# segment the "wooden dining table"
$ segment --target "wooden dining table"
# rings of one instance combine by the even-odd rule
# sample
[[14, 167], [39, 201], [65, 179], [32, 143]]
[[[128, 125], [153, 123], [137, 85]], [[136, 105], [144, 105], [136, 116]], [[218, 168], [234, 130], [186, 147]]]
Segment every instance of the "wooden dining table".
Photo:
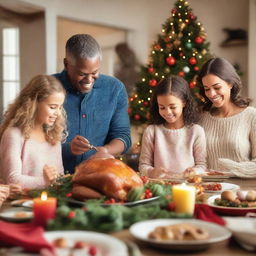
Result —
[[[124, 241], [131, 241], [137, 244], [139, 248], [144, 256], [157, 256], [176, 255], [181, 256], [185, 255], [202, 256], [231, 256], [238, 256], [255, 255], [255, 252], [250, 252], [244, 249], [232, 238], [226, 241], [211, 245], [208, 249], [202, 251], [190, 252], [180, 252], [163, 249], [155, 248], [135, 239], [129, 232], [129, 230], [121, 230], [123, 231], [112, 233], [111, 235]], [[227, 178], [229, 179], [219, 179], [218, 182], [232, 183], [240, 186], [241, 190], [256, 190], [256, 179]], [[208, 197], [213, 194], [207, 194]]]
[[[137, 245], [143, 256], [156, 256], [177, 255], [181, 256], [185, 255], [202, 256], [208, 255], [213, 256], [238, 256], [255, 255], [255, 252], [250, 252], [244, 249], [232, 238], [223, 242], [216, 243], [211, 245], [210, 247], [205, 250], [192, 252], [184, 251], [185, 252], [179, 251], [179, 252], [168, 249], [164, 249], [156, 248], [148, 244], [143, 243], [143, 242], [136, 239], [131, 235], [128, 229], [117, 232], [110, 233], [110, 235], [119, 239], [125, 242], [131, 243]], [[229, 179], [218, 180], [218, 182], [223, 182], [232, 183], [240, 186], [241, 190], [256, 190], [256, 178], [252, 179], [228, 178]], [[10, 204], [6, 203], [0, 210], [0, 212], [10, 207]], [[112, 256], [118, 256], [118, 251], [117, 254]], [[211, 193], [207, 196], [212, 195]]]

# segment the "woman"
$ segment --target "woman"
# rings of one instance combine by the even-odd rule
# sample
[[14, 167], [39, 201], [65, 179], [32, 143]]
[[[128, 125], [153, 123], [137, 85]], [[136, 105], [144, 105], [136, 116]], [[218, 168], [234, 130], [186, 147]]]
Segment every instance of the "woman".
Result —
[[250, 99], [245, 99], [240, 96], [240, 92], [242, 85], [241, 81], [234, 68], [228, 61], [223, 58], [213, 58], [204, 64], [198, 78], [201, 94], [205, 100], [204, 108], [203, 106], [204, 113], [200, 122], [205, 130], [207, 142], [207, 152], [208, 168], [216, 170], [226, 170], [231, 171], [238, 176], [256, 176], [256, 108], [249, 107]]

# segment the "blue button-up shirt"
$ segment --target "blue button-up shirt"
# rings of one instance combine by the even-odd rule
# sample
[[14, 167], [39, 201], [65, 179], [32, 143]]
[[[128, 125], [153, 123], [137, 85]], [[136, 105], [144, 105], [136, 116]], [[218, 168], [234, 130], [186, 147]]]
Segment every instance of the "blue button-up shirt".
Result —
[[53, 75], [60, 80], [67, 93], [64, 105], [67, 115], [67, 120], [68, 136], [66, 142], [62, 144], [62, 153], [64, 169], [72, 174], [74, 171], [74, 167], [84, 160], [96, 152], [91, 150], [79, 156], [76, 156], [71, 153], [70, 147], [70, 143], [76, 135], [80, 135], [88, 139], [91, 144], [95, 146], [103, 146], [111, 141], [111, 140], [116, 139], [123, 141], [125, 148], [124, 153], [128, 150], [131, 145], [130, 126], [129, 118], [127, 110], [128, 108], [128, 99], [126, 90], [122, 82], [115, 78], [101, 74], [95, 82], [91, 91], [83, 94], [74, 89], [68, 78], [66, 71]]

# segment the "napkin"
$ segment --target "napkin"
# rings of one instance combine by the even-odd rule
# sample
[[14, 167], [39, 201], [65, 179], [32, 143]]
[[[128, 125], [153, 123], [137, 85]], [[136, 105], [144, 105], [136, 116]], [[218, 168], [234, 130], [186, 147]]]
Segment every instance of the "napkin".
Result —
[[226, 224], [225, 220], [221, 217], [215, 214], [211, 208], [208, 205], [204, 204], [196, 204], [195, 207], [194, 216], [197, 220], [198, 219], [206, 221], [215, 223], [220, 225], [224, 225]]
[[30, 252], [40, 252], [41, 249], [45, 248], [51, 251], [51, 252], [55, 252], [53, 246], [46, 241], [43, 234], [44, 234], [44, 230], [41, 226], [37, 226], [33, 223], [12, 223], [1, 221], [0, 222], [0, 247], [3, 246], [16, 246], [24, 248], [25, 251]]

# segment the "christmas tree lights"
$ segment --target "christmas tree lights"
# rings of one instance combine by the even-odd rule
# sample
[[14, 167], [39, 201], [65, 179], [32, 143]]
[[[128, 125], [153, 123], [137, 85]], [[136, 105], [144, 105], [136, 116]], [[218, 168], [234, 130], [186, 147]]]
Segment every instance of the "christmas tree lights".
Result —
[[157, 39], [153, 44], [150, 53], [148, 64], [141, 67], [140, 75], [140, 79], [136, 84], [136, 93], [129, 98], [129, 108], [128, 110], [132, 124], [138, 125], [146, 123], [149, 117], [149, 110], [151, 97], [154, 90], [160, 80], [170, 75], [177, 75], [183, 77], [186, 79], [196, 100], [199, 102], [201, 101], [198, 91], [199, 91], [197, 84], [197, 75], [201, 67], [211, 56], [209, 52], [209, 44], [206, 40], [206, 33], [202, 25], [194, 14], [187, 1], [181, 0], [177, 0], [174, 7], [171, 11], [171, 15], [162, 26], [162, 30]]

